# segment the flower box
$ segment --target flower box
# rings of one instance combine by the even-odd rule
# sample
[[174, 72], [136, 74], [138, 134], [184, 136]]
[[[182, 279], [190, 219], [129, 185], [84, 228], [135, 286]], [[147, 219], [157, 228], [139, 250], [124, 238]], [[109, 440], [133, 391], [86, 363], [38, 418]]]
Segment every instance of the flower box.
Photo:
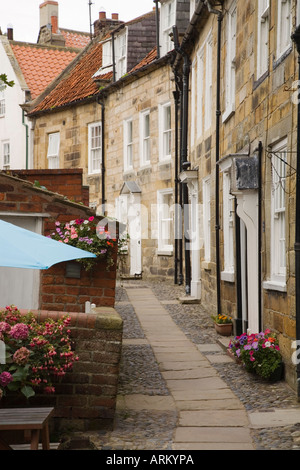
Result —
[[217, 333], [223, 336], [231, 336], [232, 332], [232, 327], [233, 327], [232, 323], [227, 323], [221, 324], [215, 323], [214, 325]]

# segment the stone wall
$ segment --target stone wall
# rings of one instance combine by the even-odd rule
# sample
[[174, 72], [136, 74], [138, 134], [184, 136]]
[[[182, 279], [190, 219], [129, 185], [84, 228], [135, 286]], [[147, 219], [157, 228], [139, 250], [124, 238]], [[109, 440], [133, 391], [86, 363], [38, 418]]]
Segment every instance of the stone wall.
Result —
[[[122, 343], [123, 323], [119, 315], [113, 308], [105, 307], [95, 308], [89, 315], [75, 312], [32, 311], [40, 322], [44, 321], [49, 318], [56, 320], [67, 314], [71, 317], [70, 329], [72, 338], [74, 342], [74, 350], [79, 357], [78, 361], [74, 363], [73, 369], [64, 376], [62, 380], [55, 384], [55, 395], [37, 395], [31, 398], [26, 403], [22, 397], [7, 396], [0, 401], [0, 407], [27, 405], [32, 406], [55, 406], [54, 416], [51, 420], [51, 431], [55, 432], [112, 429], [114, 421]], [[21, 313], [27, 313], [23, 309]]]

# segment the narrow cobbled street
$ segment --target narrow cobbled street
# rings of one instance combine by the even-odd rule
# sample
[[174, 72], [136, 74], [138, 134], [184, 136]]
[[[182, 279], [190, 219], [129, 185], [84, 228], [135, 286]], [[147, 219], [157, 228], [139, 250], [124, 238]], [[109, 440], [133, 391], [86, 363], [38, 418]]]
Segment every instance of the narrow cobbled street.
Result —
[[[167, 282], [146, 282], [138, 280], [118, 282], [115, 307], [124, 321], [123, 348], [116, 422], [114, 430], [109, 432], [92, 432], [87, 435], [93, 448], [104, 450], [168, 450], [181, 449], [178, 431], [193, 432], [199, 428], [188, 428], [189, 424], [179, 430], [178, 421], [184, 422], [184, 409], [179, 410], [174, 404], [174, 400], [161, 371], [163, 366], [158, 362], [151, 345], [147, 339], [128, 295], [129, 291], [149, 288], [173, 321], [208, 361], [218, 380], [222, 380], [234, 395], [232, 402], [238, 402], [237, 410], [229, 411], [224, 404], [224, 412], [220, 412], [220, 420], [228, 413], [226, 422], [215, 424], [220, 430], [220, 426], [241, 433], [244, 429], [240, 423], [234, 422], [242, 411], [248, 416], [249, 424], [245, 426], [253, 445], [253, 450], [300, 450], [300, 405], [297, 401], [294, 393], [283, 381], [275, 383], [267, 383], [247, 373], [229, 357], [220, 345], [220, 338], [215, 331], [209, 314], [196, 304], [181, 304], [178, 299], [184, 295], [184, 289]], [[199, 447], [193, 447], [192, 441], [188, 449], [205, 449], [205, 443]], [[157, 328], [161, 319], [157, 318]], [[206, 410], [207, 415], [209, 421], [209, 410]], [[214, 446], [218, 450], [218, 441]], [[213, 428], [207, 427], [207, 432]], [[207, 449], [213, 448], [207, 444]]]

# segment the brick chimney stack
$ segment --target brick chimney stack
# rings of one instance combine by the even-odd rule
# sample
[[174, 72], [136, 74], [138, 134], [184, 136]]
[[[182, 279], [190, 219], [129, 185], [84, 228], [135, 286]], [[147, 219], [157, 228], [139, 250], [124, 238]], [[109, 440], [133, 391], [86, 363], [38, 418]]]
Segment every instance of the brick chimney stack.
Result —
[[13, 40], [13, 27], [12, 25], [8, 25], [7, 28], [7, 39], [9, 40]]
[[107, 18], [106, 16], [106, 12], [104, 11], [100, 11], [99, 14], [99, 19], [94, 22], [94, 35], [103, 37], [110, 31], [116, 28], [120, 25], [124, 23], [124, 22], [119, 20], [119, 14], [117, 13], [112, 13], [111, 18]]
[[46, 1], [41, 4], [40, 3], [39, 9], [40, 7], [40, 28], [49, 24], [53, 25], [54, 22], [57, 26], [56, 30], [57, 28], [58, 30], [58, 2], [53, 0], [46, 0]]
[[40, 30], [38, 42], [40, 44], [50, 44], [60, 46], [65, 46], [65, 39], [59, 30], [58, 2], [54, 0], [45, 0], [40, 6]]

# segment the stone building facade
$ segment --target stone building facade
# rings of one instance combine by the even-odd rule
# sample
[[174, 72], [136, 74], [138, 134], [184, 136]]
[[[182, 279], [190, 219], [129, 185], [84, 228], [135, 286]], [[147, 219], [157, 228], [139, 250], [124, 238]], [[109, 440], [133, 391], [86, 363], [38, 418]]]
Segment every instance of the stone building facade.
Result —
[[299, 5], [292, 1], [286, 2], [276, 1], [259, 2], [231, 0], [223, 2], [222, 8], [207, 1], [209, 8], [198, 2], [196, 25], [182, 40], [191, 63], [188, 156], [190, 168], [179, 175], [182, 181], [186, 182], [191, 192], [196, 186], [198, 195], [200, 227], [199, 257], [191, 255], [201, 289], [201, 302], [209, 311], [222, 313], [233, 316], [237, 335], [246, 331], [257, 332], [267, 327], [278, 334], [285, 365], [286, 380], [296, 389], [296, 365], [292, 362], [293, 346], [296, 336], [294, 240], [295, 242], [295, 192], [297, 108], [293, 102], [297, 72], [297, 59], [291, 38], [292, 31], [299, 22]]

